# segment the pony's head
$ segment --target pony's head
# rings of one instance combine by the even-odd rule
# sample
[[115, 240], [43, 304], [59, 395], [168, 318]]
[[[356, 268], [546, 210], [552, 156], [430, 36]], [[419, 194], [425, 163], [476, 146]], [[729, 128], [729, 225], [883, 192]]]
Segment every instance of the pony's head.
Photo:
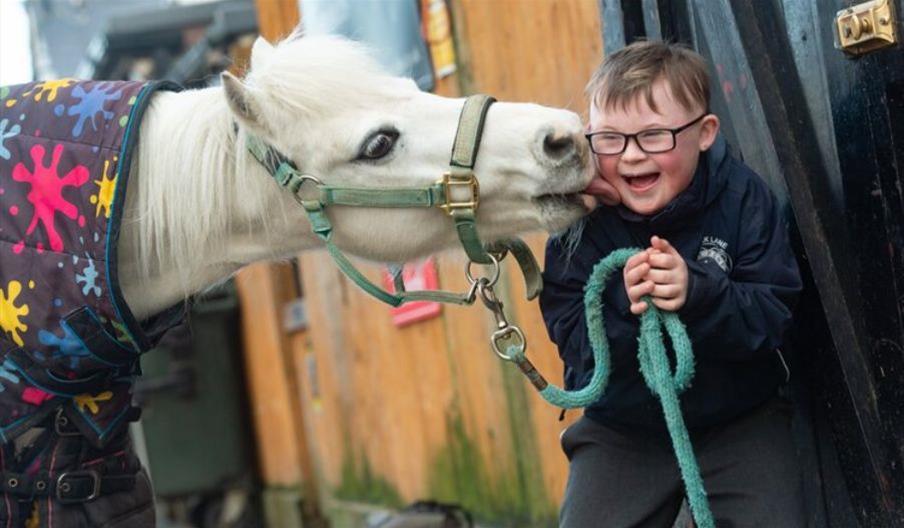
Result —
[[[273, 46], [261, 38], [253, 45], [250, 70], [242, 81], [228, 73], [223, 74], [224, 93], [240, 129], [240, 139], [252, 133], [290, 158], [303, 173], [313, 175], [327, 185], [347, 187], [404, 188], [429, 186], [447, 172], [455, 133], [464, 99], [449, 99], [420, 91], [412, 81], [386, 75], [362, 46], [338, 37], [308, 37], [289, 39]], [[477, 226], [482, 238], [487, 242], [535, 229], [559, 231], [587, 213], [578, 193], [588, 185], [593, 172], [579, 117], [572, 112], [523, 103], [496, 103], [489, 108], [475, 169], [480, 188]], [[456, 241], [455, 225], [441, 210], [332, 206], [326, 209], [334, 228], [333, 240], [340, 248], [362, 256], [385, 261], [400, 261], [435, 251]], [[307, 230], [307, 222], [299, 220], [297, 228]], [[259, 185], [276, 185], [262, 178]], [[284, 200], [293, 200], [286, 191]]]

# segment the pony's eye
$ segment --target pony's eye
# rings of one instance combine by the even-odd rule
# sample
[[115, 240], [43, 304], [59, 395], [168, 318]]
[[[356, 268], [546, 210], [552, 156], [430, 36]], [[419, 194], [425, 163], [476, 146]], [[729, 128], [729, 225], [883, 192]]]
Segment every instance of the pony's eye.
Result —
[[364, 143], [360, 149], [358, 156], [358, 160], [377, 160], [384, 157], [391, 152], [399, 136], [399, 132], [395, 130], [380, 130], [371, 135]]

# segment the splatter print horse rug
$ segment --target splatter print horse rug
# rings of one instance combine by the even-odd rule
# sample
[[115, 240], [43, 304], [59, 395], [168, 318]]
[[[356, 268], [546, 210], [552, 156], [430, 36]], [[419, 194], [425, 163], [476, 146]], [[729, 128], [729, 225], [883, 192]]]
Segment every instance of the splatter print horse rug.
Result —
[[[132, 379], [139, 373], [138, 359], [177, 318], [176, 309], [150, 322], [137, 322], [125, 302], [117, 282], [116, 248], [133, 148], [137, 143], [138, 125], [154, 91], [179, 88], [167, 83], [79, 81], [63, 79], [0, 88], [0, 337], [0, 472], [14, 472], [18, 477], [0, 479], [0, 486], [7, 500], [0, 500], [0, 520], [20, 517], [10, 505], [11, 496], [20, 502], [23, 489], [36, 498], [45, 495], [55, 503], [79, 502], [129, 487], [100, 470], [84, 470], [85, 460], [64, 456], [62, 442], [77, 437], [87, 448], [108, 457], [110, 444], [124, 445], [124, 427], [138, 416], [131, 404]], [[13, 440], [29, 430], [44, 427], [49, 437], [27, 449], [12, 450]], [[39, 501], [26, 508], [26, 515], [40, 515]], [[61, 480], [60, 475], [72, 469], [73, 476]], [[53, 459], [67, 460], [70, 468], [56, 463]], [[51, 526], [46, 519], [35, 526]]]

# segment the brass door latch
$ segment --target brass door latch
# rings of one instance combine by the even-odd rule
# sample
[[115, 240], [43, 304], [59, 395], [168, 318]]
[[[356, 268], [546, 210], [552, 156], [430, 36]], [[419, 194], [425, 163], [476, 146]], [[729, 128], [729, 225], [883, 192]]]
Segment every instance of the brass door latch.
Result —
[[851, 55], [860, 55], [897, 44], [897, 22], [895, 18], [892, 3], [888, 0], [872, 0], [837, 11], [835, 19], [835, 47]]

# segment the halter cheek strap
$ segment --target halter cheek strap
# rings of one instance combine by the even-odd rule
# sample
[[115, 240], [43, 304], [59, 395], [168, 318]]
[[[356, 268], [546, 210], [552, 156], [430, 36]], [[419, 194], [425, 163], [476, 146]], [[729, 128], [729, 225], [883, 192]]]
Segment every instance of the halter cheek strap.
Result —
[[[446, 303], [471, 304], [476, 299], [475, 287], [463, 294], [441, 291], [405, 291], [401, 280], [396, 280], [396, 294], [386, 291], [367, 279], [347, 258], [331, 240], [332, 226], [324, 210], [328, 205], [336, 205], [386, 208], [435, 207], [441, 208], [452, 217], [461, 243], [471, 262], [497, 266], [508, 251], [514, 255], [524, 275], [528, 299], [532, 299], [539, 294], [542, 284], [539, 268], [528, 246], [520, 239], [514, 238], [497, 242], [487, 249], [481, 242], [476, 228], [475, 213], [479, 203], [479, 184], [473, 170], [488, 109], [495, 99], [485, 95], [477, 95], [466, 99], [459, 121], [450, 162], [450, 171], [444, 174], [442, 179], [427, 187], [419, 188], [364, 188], [327, 186], [316, 177], [302, 173], [290, 159], [257, 137], [248, 135], [246, 147], [282, 187], [286, 188], [306, 211], [313, 232], [323, 240], [330, 254], [342, 272], [369, 294], [392, 306], [415, 300], [426, 300]], [[315, 197], [306, 199], [301, 196], [302, 187], [309, 182], [316, 187]]]
[[446, 209], [453, 219], [460, 240], [471, 261], [482, 264], [491, 264], [490, 257], [481, 243], [476, 228], [475, 215], [479, 200], [479, 190], [478, 181], [473, 171], [486, 117], [490, 106], [496, 100], [483, 94], [466, 98], [459, 122], [450, 161], [450, 171], [443, 175], [447, 196], [452, 194], [459, 188], [471, 192], [470, 200], [466, 200]]

